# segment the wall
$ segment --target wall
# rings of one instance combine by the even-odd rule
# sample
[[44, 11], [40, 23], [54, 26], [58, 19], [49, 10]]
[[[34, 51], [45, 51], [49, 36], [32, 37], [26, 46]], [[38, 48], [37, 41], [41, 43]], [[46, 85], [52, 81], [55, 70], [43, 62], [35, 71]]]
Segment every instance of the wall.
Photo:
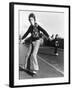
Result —
[[[58, 4], [71, 5], [71, 9], [72, 7], [72, 0], [1, 0], [0, 3], [0, 90], [4, 90], [8, 89], [6, 90], [12, 89], [8, 87], [9, 72], [9, 2], [13, 1], [20, 2], [26, 2], [35, 3], [39, 3], [54, 4]], [[40, 89], [45, 90], [43, 89], [48, 90], [55, 90], [53, 89], [58, 90], [69, 90], [67, 89], [71, 90], [72, 86], [72, 85], [60, 85], [62, 86], [56, 85], [58, 86], [49, 86], [39, 87], [35, 87], [21, 88], [14, 88], [18, 90], [18, 89], [21, 90], [21, 89], [28, 90], [34, 89], [35, 90]]]

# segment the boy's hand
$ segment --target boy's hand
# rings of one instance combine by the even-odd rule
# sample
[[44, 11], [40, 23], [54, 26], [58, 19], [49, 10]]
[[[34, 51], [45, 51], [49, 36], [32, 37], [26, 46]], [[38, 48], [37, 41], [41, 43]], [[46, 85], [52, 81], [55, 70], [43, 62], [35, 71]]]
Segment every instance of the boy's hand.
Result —
[[49, 38], [49, 36], [48, 38], [45, 34], [44, 36], [48, 41]]
[[46, 36], [45, 38], [48, 40], [50, 38]]
[[19, 43], [22, 44], [24, 43], [24, 39], [23, 41], [22, 38], [19, 38]]
[[20, 43], [22, 44], [26, 41], [23, 40], [22, 39]]

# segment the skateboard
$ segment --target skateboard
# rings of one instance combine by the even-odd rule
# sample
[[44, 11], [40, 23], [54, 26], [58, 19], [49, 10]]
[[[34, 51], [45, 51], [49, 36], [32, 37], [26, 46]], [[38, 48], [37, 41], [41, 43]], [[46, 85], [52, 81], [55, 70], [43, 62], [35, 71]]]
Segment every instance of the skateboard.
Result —
[[34, 77], [35, 76], [37, 76], [37, 73], [33, 73], [33, 71], [24, 67], [23, 65], [19, 65], [20, 69], [21, 68], [26, 72]]

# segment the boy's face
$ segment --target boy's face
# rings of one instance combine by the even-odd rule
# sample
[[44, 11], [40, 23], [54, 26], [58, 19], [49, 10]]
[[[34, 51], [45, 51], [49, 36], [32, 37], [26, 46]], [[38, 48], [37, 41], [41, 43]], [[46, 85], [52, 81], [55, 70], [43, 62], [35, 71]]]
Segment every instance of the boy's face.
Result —
[[35, 21], [33, 17], [30, 17], [30, 23], [31, 25], [35, 25]]

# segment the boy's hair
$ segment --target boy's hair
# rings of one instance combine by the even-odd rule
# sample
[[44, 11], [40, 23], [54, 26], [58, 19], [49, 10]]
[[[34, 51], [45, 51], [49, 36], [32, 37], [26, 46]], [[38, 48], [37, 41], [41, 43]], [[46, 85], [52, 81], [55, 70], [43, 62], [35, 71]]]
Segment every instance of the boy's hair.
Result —
[[36, 20], [35, 16], [32, 12], [29, 16], [29, 22], [31, 17], [34, 18], [35, 22]]

